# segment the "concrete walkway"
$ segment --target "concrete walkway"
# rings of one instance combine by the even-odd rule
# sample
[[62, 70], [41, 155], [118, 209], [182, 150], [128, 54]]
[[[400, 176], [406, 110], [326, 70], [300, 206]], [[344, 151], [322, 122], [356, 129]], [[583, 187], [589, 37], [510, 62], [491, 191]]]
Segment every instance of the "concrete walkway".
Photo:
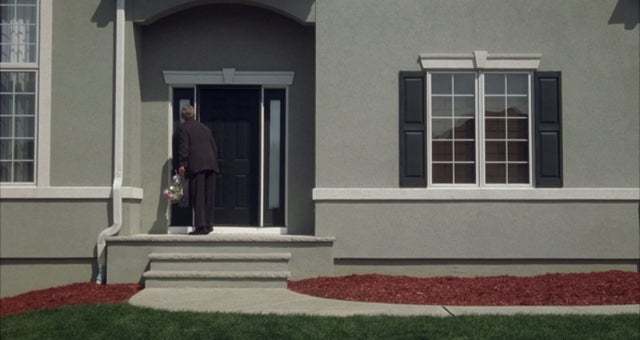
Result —
[[215, 312], [225, 312], [259, 314], [300, 314], [330, 316], [368, 315], [423, 316], [447, 316], [491, 314], [496, 315], [535, 314], [607, 314], [640, 313], [640, 305], [571, 306], [461, 306], [415, 305], [358, 302], [320, 298], [301, 294], [282, 288], [166, 288], [147, 288], [130, 298], [129, 303], [135, 306], [174, 311]]

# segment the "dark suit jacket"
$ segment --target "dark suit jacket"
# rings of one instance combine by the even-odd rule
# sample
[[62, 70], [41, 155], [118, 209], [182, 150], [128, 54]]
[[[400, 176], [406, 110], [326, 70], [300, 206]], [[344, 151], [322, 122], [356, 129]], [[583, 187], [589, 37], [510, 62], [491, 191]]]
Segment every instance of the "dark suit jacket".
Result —
[[189, 175], [192, 175], [205, 170], [212, 170], [218, 173], [220, 172], [217, 160], [217, 146], [211, 130], [203, 124], [194, 120], [183, 122], [178, 129], [178, 160], [180, 166], [185, 166]]

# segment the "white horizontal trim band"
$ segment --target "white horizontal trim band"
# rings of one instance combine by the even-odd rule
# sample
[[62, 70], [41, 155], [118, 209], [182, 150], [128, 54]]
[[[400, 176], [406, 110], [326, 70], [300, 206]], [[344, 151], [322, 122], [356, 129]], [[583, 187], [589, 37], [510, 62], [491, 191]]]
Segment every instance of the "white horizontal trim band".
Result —
[[423, 69], [519, 69], [538, 69], [542, 54], [534, 53], [496, 53], [490, 54], [486, 51], [475, 51], [472, 53], [427, 53], [419, 55], [420, 63]]
[[[90, 199], [107, 199], [111, 197], [112, 189], [110, 186], [98, 187], [99, 186], [83, 187], [47, 187], [25, 186], [10, 186], [0, 187], [0, 199]], [[134, 187], [122, 187], [122, 195], [123, 199], [143, 200], [143, 189]]]
[[560, 188], [556, 189], [548, 188], [434, 188], [313, 188], [313, 201], [386, 201], [407, 200], [414, 201], [447, 200], [474, 201], [480, 200], [489, 201], [511, 200], [526, 201], [534, 200], [547, 201], [559, 200], [580, 201], [584, 200], [603, 201], [613, 200], [628, 201], [640, 201], [640, 188]]
[[169, 85], [235, 85], [275, 85], [284, 86], [293, 84], [294, 72], [288, 71], [237, 71], [231, 68], [220, 71], [163, 71], [165, 83]]

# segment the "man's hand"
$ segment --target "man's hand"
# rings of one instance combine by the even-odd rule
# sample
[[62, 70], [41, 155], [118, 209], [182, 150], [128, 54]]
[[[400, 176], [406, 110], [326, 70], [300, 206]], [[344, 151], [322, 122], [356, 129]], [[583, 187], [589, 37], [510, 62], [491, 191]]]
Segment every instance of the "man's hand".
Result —
[[186, 168], [184, 166], [180, 166], [178, 170], [179, 175], [183, 177], [184, 177], [186, 172]]

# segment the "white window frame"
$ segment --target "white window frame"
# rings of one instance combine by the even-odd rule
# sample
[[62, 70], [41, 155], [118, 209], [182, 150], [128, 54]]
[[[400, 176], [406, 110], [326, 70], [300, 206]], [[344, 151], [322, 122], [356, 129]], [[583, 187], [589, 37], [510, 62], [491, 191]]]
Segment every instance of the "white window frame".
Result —
[[[533, 154], [532, 137], [533, 133], [532, 86], [532, 71], [508, 69], [503, 70], [451, 69], [434, 69], [426, 71], [426, 94], [425, 98], [427, 111], [427, 145], [425, 149], [427, 153], [427, 186], [434, 188], [458, 188], [462, 189], [475, 188], [533, 188]], [[513, 184], [505, 183], [486, 183], [485, 117], [485, 100], [484, 81], [485, 75], [490, 73], [501, 74], [526, 74], [528, 78], [528, 114], [527, 118], [528, 124], [528, 183], [517, 183]], [[475, 168], [476, 178], [475, 183], [433, 183], [433, 177], [432, 126], [433, 122], [432, 111], [432, 104], [431, 79], [433, 74], [475, 74], [475, 80], [475, 133]], [[452, 162], [455, 162], [455, 154], [452, 154]], [[508, 163], [505, 163], [505, 168], [508, 168]], [[505, 152], [509, 151], [505, 147]]]
[[35, 72], [34, 136], [33, 182], [0, 182], [0, 187], [18, 187], [22, 188], [43, 187], [48, 187], [50, 176], [50, 123], [51, 101], [51, 61], [52, 39], [52, 1], [36, 1], [37, 24], [35, 62], [22, 63], [8, 62], [0, 62], [0, 70], [10, 72]]

